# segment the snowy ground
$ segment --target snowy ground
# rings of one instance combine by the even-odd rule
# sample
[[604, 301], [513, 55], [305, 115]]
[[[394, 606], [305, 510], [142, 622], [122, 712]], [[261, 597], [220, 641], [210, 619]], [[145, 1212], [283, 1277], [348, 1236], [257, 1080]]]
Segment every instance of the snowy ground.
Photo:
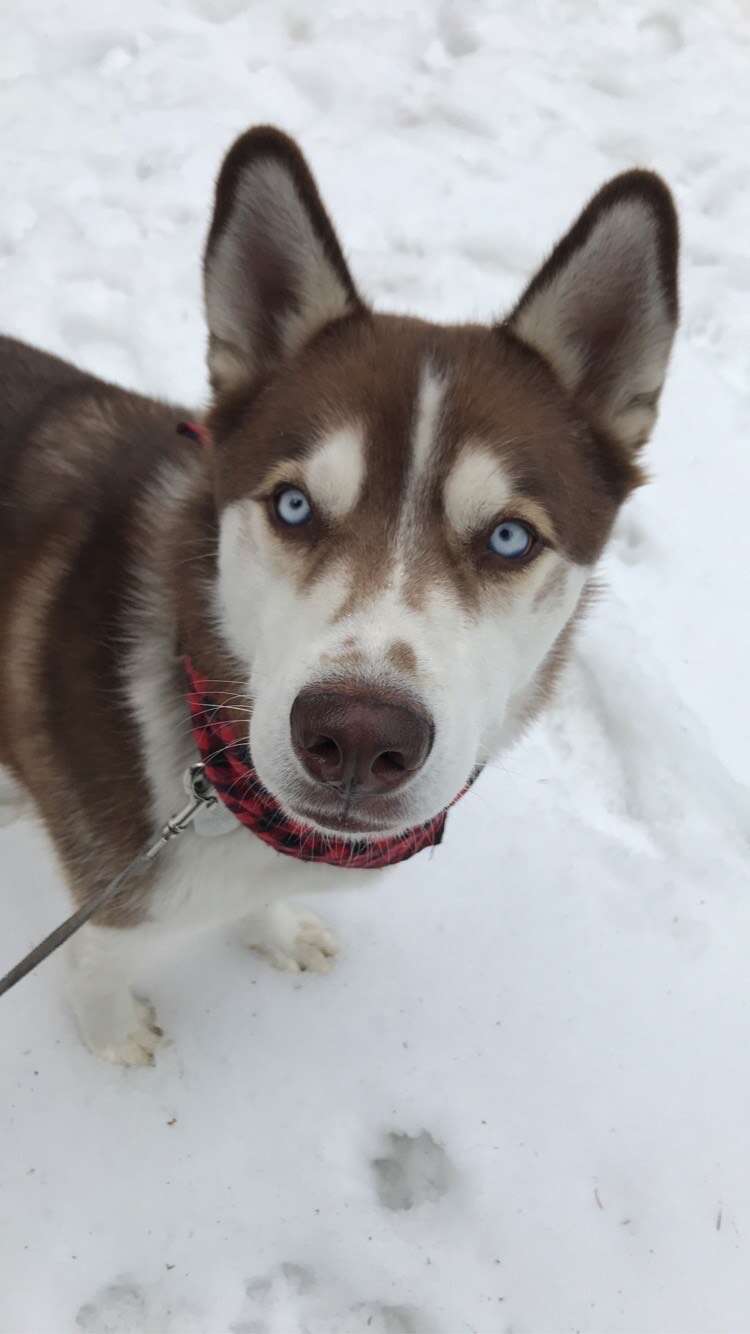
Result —
[[[378, 889], [324, 904], [346, 947], [332, 978], [278, 976], [219, 937], [172, 963], [149, 986], [173, 1042], [150, 1071], [120, 1071], [98, 1064], [81, 1049], [60, 1001], [57, 959], [0, 1003], [0, 1331], [4, 1334], [743, 1334], [750, 1330], [750, 879], [748, 872], [750, 457], [750, 193], [748, 189], [750, 11], [740, 0], [562, 0], [276, 4], [230, 0], [31, 0], [2, 7], [0, 42], [0, 325], [139, 389], [200, 402], [205, 394], [198, 266], [213, 174], [230, 139], [253, 120], [275, 121], [303, 139], [365, 290], [385, 306], [445, 317], [487, 316], [508, 305], [545, 249], [604, 178], [635, 162], [656, 166], [674, 185], [684, 224], [684, 327], [651, 456], [655, 483], [628, 506], [605, 564], [611, 592], [592, 617], [553, 713], [454, 813], [443, 849], [387, 875]], [[65, 895], [32, 826], [2, 832], [1, 964], [10, 963], [65, 912]]]

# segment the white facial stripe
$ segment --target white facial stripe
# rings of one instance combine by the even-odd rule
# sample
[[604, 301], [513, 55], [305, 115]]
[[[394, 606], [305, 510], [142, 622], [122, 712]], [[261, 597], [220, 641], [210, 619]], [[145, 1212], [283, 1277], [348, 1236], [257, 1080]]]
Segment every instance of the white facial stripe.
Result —
[[352, 425], [340, 429], [323, 440], [305, 459], [302, 464], [303, 482], [313, 503], [335, 518], [342, 518], [355, 507], [360, 495], [365, 474], [363, 430], [359, 425]]
[[511, 503], [513, 496], [512, 487], [508, 476], [502, 465], [491, 451], [480, 445], [469, 445], [463, 449], [446, 480], [444, 488], [444, 502], [447, 518], [456, 532], [463, 536], [489, 522]]
[[411, 480], [419, 480], [429, 468], [437, 439], [440, 416], [446, 389], [445, 380], [435, 372], [428, 361], [423, 368], [420, 382], [413, 442]]
[[411, 459], [402, 503], [397, 542], [397, 548], [403, 553], [408, 549], [418, 523], [419, 498], [422, 493], [422, 484], [428, 478], [438, 436], [440, 418], [446, 387], [445, 379], [439, 375], [427, 359], [422, 367], [417, 397]]

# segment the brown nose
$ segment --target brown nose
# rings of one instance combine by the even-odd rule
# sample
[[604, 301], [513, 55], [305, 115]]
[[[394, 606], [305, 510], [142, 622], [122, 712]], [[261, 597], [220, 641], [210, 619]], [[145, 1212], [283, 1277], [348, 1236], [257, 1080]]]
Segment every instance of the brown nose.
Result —
[[402, 699], [373, 693], [363, 694], [313, 688], [302, 691], [295, 700], [291, 712], [291, 734], [296, 753], [309, 775], [319, 783], [374, 794], [397, 789], [424, 764], [432, 745], [434, 730], [431, 720]]

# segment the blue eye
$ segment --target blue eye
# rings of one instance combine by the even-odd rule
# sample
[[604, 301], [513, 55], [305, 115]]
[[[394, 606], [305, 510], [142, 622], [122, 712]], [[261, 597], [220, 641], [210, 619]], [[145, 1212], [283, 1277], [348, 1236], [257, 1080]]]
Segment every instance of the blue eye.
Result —
[[309, 501], [303, 491], [295, 487], [286, 487], [277, 493], [274, 498], [274, 506], [277, 515], [282, 522], [289, 526], [299, 526], [307, 522], [312, 516], [312, 508]]
[[490, 550], [495, 554], [510, 560], [519, 560], [528, 555], [535, 542], [535, 534], [527, 525], [519, 521], [510, 519], [502, 522], [491, 533], [488, 543]]

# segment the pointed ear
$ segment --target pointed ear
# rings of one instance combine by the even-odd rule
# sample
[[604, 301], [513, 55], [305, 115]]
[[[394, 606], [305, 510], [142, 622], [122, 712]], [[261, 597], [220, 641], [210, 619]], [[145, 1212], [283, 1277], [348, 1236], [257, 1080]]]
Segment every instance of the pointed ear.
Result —
[[591, 423], [631, 450], [644, 443], [652, 429], [678, 317], [677, 274], [678, 244], [677, 218], [671, 195], [663, 181], [653, 173], [635, 169], [612, 180], [600, 190], [530, 284], [506, 325], [545, 359]]
[[307, 164], [295, 142], [271, 127], [256, 127], [240, 137], [226, 156], [217, 182], [214, 213], [204, 256], [204, 288], [209, 337], [208, 361], [211, 381], [216, 393], [236, 389], [291, 355], [322, 327], [361, 306], [338, 241]]

